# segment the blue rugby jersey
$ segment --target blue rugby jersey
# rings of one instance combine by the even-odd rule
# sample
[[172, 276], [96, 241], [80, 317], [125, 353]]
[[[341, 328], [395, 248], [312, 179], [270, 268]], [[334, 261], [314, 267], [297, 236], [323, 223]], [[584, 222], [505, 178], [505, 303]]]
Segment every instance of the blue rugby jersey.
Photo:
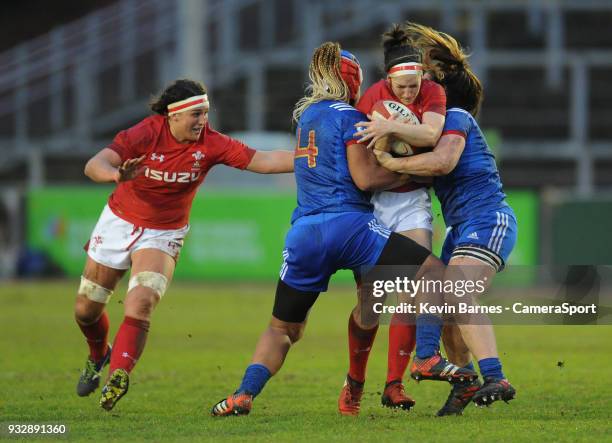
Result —
[[471, 114], [460, 108], [451, 108], [447, 110], [443, 134], [457, 134], [465, 137], [465, 148], [456, 166], [452, 172], [445, 176], [436, 177], [434, 181], [434, 189], [440, 201], [445, 222], [447, 226], [455, 225], [482, 213], [502, 209], [508, 207], [505, 198], [495, 160], [477, 123]]
[[355, 132], [355, 123], [368, 120], [366, 116], [345, 102], [326, 100], [311, 105], [305, 110], [299, 120], [296, 134], [298, 139], [294, 162], [297, 187], [297, 206], [292, 217], [292, 222], [303, 216], [324, 213], [361, 212], [372, 212], [372, 206], [369, 201], [370, 195], [357, 188], [353, 181], [348, 167], [347, 154], [350, 145], [356, 143]]

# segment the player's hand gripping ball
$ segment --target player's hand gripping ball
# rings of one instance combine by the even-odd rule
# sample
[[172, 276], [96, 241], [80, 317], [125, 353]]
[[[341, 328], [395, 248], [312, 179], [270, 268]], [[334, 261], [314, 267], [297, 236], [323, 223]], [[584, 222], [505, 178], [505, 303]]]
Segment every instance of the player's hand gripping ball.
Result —
[[[390, 100], [381, 100], [375, 103], [371, 111], [371, 120], [380, 119], [388, 120], [397, 114], [396, 120], [406, 124], [421, 124], [416, 115], [407, 107], [401, 103]], [[381, 151], [388, 152], [401, 156], [409, 156], [416, 153], [410, 145], [404, 141], [391, 135], [381, 137], [381, 138], [375, 142], [374, 148]]]

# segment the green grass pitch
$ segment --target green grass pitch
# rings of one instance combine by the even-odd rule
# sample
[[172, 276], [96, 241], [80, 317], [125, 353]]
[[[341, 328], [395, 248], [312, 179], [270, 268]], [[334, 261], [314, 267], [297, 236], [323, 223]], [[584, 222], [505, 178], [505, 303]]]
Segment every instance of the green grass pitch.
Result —
[[[68, 440], [89, 441], [341, 441], [355, 442], [372, 441], [610, 441], [612, 396], [612, 326], [506, 326], [496, 328], [504, 369], [518, 391], [517, 399], [506, 405], [502, 401], [482, 410], [470, 405], [463, 417], [434, 418], [434, 414], [447, 396], [447, 383], [409, 381], [406, 390], [418, 400], [415, 409], [409, 413], [381, 408], [380, 395], [386, 371], [387, 326], [381, 328], [371, 357], [361, 415], [355, 419], [337, 415], [336, 402], [347, 366], [346, 335], [348, 314], [354, 302], [351, 288], [332, 285], [329, 293], [322, 295], [313, 309], [304, 339], [291, 350], [284, 367], [256, 400], [251, 416], [214, 419], [208, 415], [213, 404], [237, 387], [258, 338], [270, 318], [274, 285], [200, 284], [174, 282], [155, 313], [146, 350], [131, 377], [130, 391], [110, 414], [98, 408], [99, 391], [87, 398], [76, 397], [75, 385], [86, 356], [86, 345], [73, 319], [72, 307], [77, 280], [67, 282], [3, 283], [0, 292], [0, 419], [5, 429], [7, 423], [61, 423], [69, 426]], [[111, 334], [115, 332], [122, 317], [123, 286], [110, 302]]]

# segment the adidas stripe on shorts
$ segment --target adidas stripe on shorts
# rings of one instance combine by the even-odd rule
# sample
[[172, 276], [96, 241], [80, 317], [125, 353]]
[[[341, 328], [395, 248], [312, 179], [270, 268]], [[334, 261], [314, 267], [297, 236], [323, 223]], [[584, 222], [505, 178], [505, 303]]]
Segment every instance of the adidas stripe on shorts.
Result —
[[492, 265], [498, 272], [502, 270], [516, 242], [518, 229], [515, 215], [509, 207], [503, 209], [480, 214], [459, 224], [449, 227], [442, 250], [441, 259], [447, 265], [452, 257], [471, 257]]

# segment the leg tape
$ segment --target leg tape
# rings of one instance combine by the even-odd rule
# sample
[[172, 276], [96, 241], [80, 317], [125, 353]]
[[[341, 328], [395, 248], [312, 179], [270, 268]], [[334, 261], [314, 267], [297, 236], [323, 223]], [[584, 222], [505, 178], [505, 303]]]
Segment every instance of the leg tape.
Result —
[[85, 295], [89, 299], [96, 302], [100, 303], [107, 304], [111, 297], [113, 291], [103, 287], [100, 285], [81, 276], [81, 280], [79, 288], [78, 293]]
[[128, 288], [128, 292], [137, 286], [141, 286], [149, 288], [156, 292], [160, 299], [162, 298], [167, 288], [168, 280], [164, 275], [156, 272], [147, 271], [143, 271], [134, 275], [130, 278]]

